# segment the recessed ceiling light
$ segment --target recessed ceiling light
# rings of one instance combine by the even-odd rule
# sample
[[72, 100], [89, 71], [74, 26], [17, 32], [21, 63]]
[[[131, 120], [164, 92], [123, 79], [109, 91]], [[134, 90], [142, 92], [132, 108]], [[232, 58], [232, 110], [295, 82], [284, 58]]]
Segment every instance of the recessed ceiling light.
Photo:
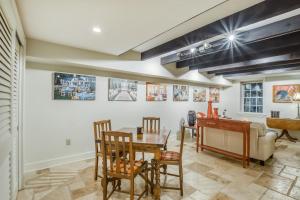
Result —
[[228, 40], [232, 42], [233, 41], [234, 41], [236, 37], [235, 36], [234, 34], [229, 34], [228, 39]]
[[194, 48], [193, 48], [189, 50], [191, 51], [189, 52], [194, 53], [196, 49]]
[[93, 28], [93, 32], [98, 33], [102, 32], [101, 31], [101, 28], [98, 26], [94, 26]]
[[209, 45], [206, 41], [204, 44], [204, 47], [205, 49], [209, 47]]

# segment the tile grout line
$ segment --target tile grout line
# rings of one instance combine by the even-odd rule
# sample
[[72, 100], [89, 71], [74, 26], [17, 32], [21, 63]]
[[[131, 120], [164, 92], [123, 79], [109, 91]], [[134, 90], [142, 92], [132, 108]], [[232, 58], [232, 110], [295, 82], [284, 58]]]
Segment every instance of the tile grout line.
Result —
[[286, 165], [284, 165], [284, 166], [280, 171], [278, 175], [279, 175], [283, 172], [286, 167]]
[[[297, 181], [298, 180], [298, 176], [296, 176], [296, 178], [291, 185], [291, 186], [288, 191], [287, 196], [291, 197], [290, 196], [291, 190], [294, 188]], [[293, 198], [293, 197], [292, 196], [292, 198]]]

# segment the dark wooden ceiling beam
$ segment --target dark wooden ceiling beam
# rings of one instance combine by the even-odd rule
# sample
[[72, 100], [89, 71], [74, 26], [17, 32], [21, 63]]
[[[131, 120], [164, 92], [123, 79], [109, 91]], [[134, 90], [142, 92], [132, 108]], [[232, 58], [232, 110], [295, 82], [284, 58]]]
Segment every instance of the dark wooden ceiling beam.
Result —
[[271, 67], [262, 67], [258, 69], [252, 70], [254, 69], [243, 70], [231, 72], [216, 74], [217, 75], [224, 75], [222, 76], [226, 78], [233, 77], [237, 77], [253, 75], [261, 74], [259, 75], [265, 74], [284, 73], [297, 70], [300, 70], [300, 63], [295, 63], [297, 64], [280, 65]]
[[[222, 34], [227, 32], [225, 31], [232, 31], [238, 28], [245, 26], [279, 15], [290, 11], [296, 9], [300, 7], [300, 0], [267, 0], [248, 8], [233, 14], [229, 16], [217, 21], [195, 30], [182, 36], [172, 40], [163, 44], [141, 53], [141, 59], [144, 60], [164, 54], [187, 46], [207, 39]], [[227, 27], [230, 30], [226, 30]]]
[[258, 71], [268, 70], [274, 68], [287, 68], [291, 67], [300, 66], [300, 62], [296, 60], [292, 62], [284, 62], [264, 64], [252, 66], [245, 66], [234, 68], [226, 69], [222, 69], [218, 70], [208, 71], [207, 74], [221, 75], [235, 73], [249, 72]]
[[[281, 36], [274, 38], [265, 40], [241, 46], [241, 47], [219, 52], [212, 54], [205, 55], [194, 59], [188, 63], [190, 70], [197, 69], [207, 68], [221, 65], [225, 65], [244, 61], [273, 56], [280, 55], [299, 50], [300, 46], [300, 31], [286, 35]], [[185, 66], [187, 61], [183, 61], [176, 64], [176, 67]]]
[[280, 62], [276, 62], [265, 64], [259, 64], [251, 66], [242, 66], [235, 68], [218, 70], [210, 71], [206, 72], [209, 74], [220, 75], [232, 74], [248, 72], [253, 72], [260, 71], [258, 72], [274, 69], [284, 69], [294, 67], [300, 67], [300, 58], [298, 59]]
[[[298, 15], [293, 17], [276, 22], [267, 25], [247, 31], [239, 33], [237, 33], [236, 38], [237, 48], [243, 45], [252, 43], [263, 40], [272, 38], [277, 36], [291, 33], [300, 30], [300, 15]], [[192, 63], [195, 58], [205, 55], [215, 53], [222, 51], [225, 51], [234, 47], [229, 45], [230, 44], [226, 39], [222, 39], [209, 44], [212, 46], [202, 51], [196, 51], [196, 53], [191, 53], [189, 49], [181, 52], [169, 55], [161, 58], [161, 64], [163, 65], [175, 62], [180, 62], [185, 63], [178, 66], [181, 67], [185, 67], [186, 64]], [[187, 62], [181, 62], [185, 60]]]
[[245, 68], [258, 66], [265, 65], [271, 65], [295, 62], [298, 62], [300, 59], [300, 51], [296, 52], [290, 53], [274, 56], [261, 58], [259, 59], [248, 60], [246, 61], [229, 64], [225, 65], [221, 65], [207, 68], [202, 68], [197, 70], [201, 73], [204, 72], [210, 72], [220, 70], [228, 71], [237, 69], [241, 68]]

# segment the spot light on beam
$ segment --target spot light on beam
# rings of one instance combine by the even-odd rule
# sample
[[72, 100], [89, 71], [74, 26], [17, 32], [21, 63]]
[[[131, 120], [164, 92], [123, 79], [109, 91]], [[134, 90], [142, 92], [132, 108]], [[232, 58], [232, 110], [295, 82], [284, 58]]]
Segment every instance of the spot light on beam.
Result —
[[230, 33], [227, 38], [230, 42], [234, 42], [236, 38], [236, 35], [234, 33]]
[[194, 53], [196, 50], [196, 48], [191, 48], [190, 51], [192, 53]]

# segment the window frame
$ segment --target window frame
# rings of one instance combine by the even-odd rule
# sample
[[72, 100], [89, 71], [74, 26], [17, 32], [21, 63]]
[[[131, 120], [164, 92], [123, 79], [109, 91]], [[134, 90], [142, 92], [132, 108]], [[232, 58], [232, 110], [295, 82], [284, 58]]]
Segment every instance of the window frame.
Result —
[[[240, 84], [240, 112], [248, 114], [264, 114], [264, 81], [260, 80], [256, 80], [258, 81], [254, 81], [242, 82]], [[253, 88], [252, 84], [261, 84], [261, 96], [260, 96], [256, 93], [256, 94], [253, 98], [252, 96], [252, 92], [257, 92], [258, 91], [251, 89]], [[245, 111], [245, 99], [249, 99], [249, 105], [248, 103], [249, 110]], [[245, 90], [245, 85], [247, 84], [251, 84], [249, 90]], [[245, 91], [248, 91], [250, 94], [250, 96], [246, 98]], [[251, 111], [251, 107], [254, 106], [256, 107], [256, 111]], [[254, 97], [256, 103], [254, 104], [251, 102]], [[261, 104], [258, 104], [258, 99], [261, 99]], [[258, 112], [258, 107], [261, 107], [261, 112]]]

